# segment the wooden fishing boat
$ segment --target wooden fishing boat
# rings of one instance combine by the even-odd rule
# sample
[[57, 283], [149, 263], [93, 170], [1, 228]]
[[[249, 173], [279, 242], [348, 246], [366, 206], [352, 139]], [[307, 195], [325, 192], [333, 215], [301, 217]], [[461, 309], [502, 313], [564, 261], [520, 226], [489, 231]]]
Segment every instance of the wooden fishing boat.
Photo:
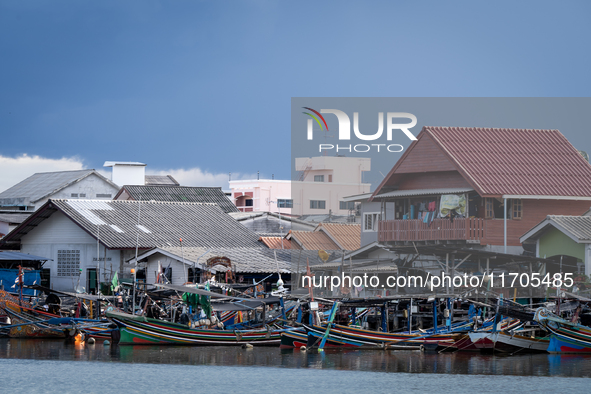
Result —
[[547, 309], [542, 307], [537, 309], [534, 318], [543, 328], [550, 332], [550, 339], [547, 351], [551, 353], [591, 353], [591, 328], [586, 326], [568, 321], [552, 313]]
[[117, 312], [106, 312], [107, 317], [111, 319], [119, 328], [119, 345], [155, 344], [172, 345], [240, 345], [246, 344], [261, 345], [279, 345], [281, 340], [281, 333], [285, 331], [281, 329], [235, 330], [223, 330], [191, 328], [186, 325], [140, 316]]
[[512, 353], [517, 351], [524, 352], [546, 352], [549, 345], [549, 338], [532, 337], [520, 334], [519, 331], [513, 333], [504, 331], [499, 331], [495, 332], [474, 332], [468, 334], [472, 342], [477, 349], [487, 351], [485, 350]]
[[435, 332], [431, 331], [407, 333], [387, 333], [333, 324], [327, 336], [326, 333], [326, 326], [308, 325], [304, 325], [309, 337], [321, 338], [326, 336], [326, 345], [344, 347], [365, 347], [394, 348], [395, 346], [404, 347], [417, 347], [421, 346], [435, 349], [437, 346], [445, 346], [457, 340], [463, 334], [459, 332]]
[[[481, 351], [484, 346], [480, 343], [478, 347], [470, 337], [470, 333], [466, 333], [461, 336], [454, 342], [446, 346], [442, 351]], [[507, 318], [501, 321], [499, 328], [501, 330], [510, 330], [516, 328], [522, 324], [519, 319]], [[484, 334], [492, 332], [495, 318], [493, 317], [484, 322], [483, 325], [471, 333], [477, 333]], [[477, 337], [480, 339], [486, 335]]]

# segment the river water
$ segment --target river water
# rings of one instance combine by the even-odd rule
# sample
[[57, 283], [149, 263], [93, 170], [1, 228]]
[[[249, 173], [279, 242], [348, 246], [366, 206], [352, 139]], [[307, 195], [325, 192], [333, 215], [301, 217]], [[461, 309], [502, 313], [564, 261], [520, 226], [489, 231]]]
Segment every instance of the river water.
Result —
[[477, 353], [424, 353], [411, 351], [343, 350], [327, 349], [324, 353], [283, 350], [273, 347], [257, 347], [250, 349], [234, 347], [109, 346], [104, 346], [101, 341], [94, 345], [69, 344], [59, 340], [29, 340], [0, 338], [0, 392], [15, 393], [106, 393], [116, 391], [129, 393], [236, 392], [246, 393], [279, 391], [292, 392], [357, 392], [419, 392], [432, 391], [461, 393], [486, 392], [501, 392], [505, 393], [529, 391], [572, 390], [588, 393], [590, 381], [581, 378], [591, 378], [591, 357], [578, 355], [518, 354], [512, 356], [484, 355]]

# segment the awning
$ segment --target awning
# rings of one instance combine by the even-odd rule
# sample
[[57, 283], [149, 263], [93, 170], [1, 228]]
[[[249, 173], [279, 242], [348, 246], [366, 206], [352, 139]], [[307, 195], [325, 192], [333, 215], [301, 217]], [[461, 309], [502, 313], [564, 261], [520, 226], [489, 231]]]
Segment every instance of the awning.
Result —
[[435, 195], [451, 194], [464, 193], [474, 191], [474, 188], [443, 188], [425, 189], [403, 190], [398, 190], [376, 195], [374, 199], [384, 198], [401, 197], [412, 196]]

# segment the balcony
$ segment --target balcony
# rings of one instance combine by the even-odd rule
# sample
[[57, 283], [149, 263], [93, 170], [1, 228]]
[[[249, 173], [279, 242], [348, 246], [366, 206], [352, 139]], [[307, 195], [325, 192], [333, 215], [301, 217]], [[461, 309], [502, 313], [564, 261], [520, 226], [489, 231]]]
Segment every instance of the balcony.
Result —
[[378, 222], [378, 238], [379, 242], [409, 241], [468, 241], [475, 242], [479, 241], [485, 237], [485, 220], [480, 218], [457, 218], [452, 221], [449, 219], [435, 219], [429, 224], [425, 223], [421, 220], [387, 220]]

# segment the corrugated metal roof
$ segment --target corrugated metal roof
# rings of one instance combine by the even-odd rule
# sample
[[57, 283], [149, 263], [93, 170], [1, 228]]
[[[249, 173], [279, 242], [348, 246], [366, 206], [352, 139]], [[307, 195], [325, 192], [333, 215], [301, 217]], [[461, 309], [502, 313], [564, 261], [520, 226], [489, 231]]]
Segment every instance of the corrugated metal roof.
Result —
[[188, 202], [213, 203], [217, 204], [225, 212], [237, 212], [238, 210], [234, 204], [226, 196], [220, 187], [196, 187], [174, 186], [140, 185], [126, 185], [119, 191], [118, 196], [125, 190], [133, 200], [151, 201]]
[[153, 185], [160, 186], [164, 185], [175, 186], [180, 186], [180, 184], [170, 175], [145, 175], [145, 185]]
[[0, 260], [9, 261], [52, 261], [52, 259], [47, 258], [28, 254], [24, 253], [9, 251], [0, 251]]
[[27, 212], [29, 213], [0, 213], [0, 221], [7, 223], [21, 223], [30, 216], [32, 212]]
[[449, 194], [462, 193], [469, 192], [475, 190], [472, 188], [435, 188], [431, 189], [426, 189], [404, 190], [398, 190], [376, 195], [374, 198], [399, 197], [408, 196], [430, 195]]
[[[552, 225], [562, 231], [568, 232], [572, 237], [577, 238], [579, 243], [591, 243], [591, 216], [574, 216], [552, 215], [548, 215], [546, 219], [539, 224], [534, 229], [542, 226], [540, 230], [548, 225]], [[541, 234], [541, 232], [537, 230], [537, 234]]]
[[518, 129], [455, 127], [424, 127], [422, 131], [429, 134], [439, 146], [443, 149], [481, 195], [580, 196], [591, 196], [591, 166], [558, 130]]
[[265, 236], [261, 237], [260, 236], [260, 241], [265, 244], [268, 248], [273, 249], [291, 249], [291, 241], [281, 237]]
[[326, 233], [322, 232], [293, 231], [292, 231], [291, 235], [300, 246], [305, 250], [341, 250], [341, 248], [333, 241], [330, 238]]
[[[96, 227], [100, 227], [100, 241], [108, 247], [114, 249], [136, 248], [136, 236], [139, 230], [139, 248], [144, 249], [158, 247], [179, 245], [179, 238], [183, 239], [183, 246], [192, 247], [261, 247], [257, 235], [237, 222], [214, 204], [195, 203], [86, 200], [49, 200], [46, 204], [4, 238], [0, 241], [0, 245], [19, 241], [22, 236], [35, 228], [58, 209], [94, 237], [98, 236]], [[138, 229], [138, 213], [140, 225], [147, 229], [149, 233]]]
[[29, 177], [1, 193], [0, 194], [0, 205], [4, 205], [3, 200], [9, 205], [14, 205], [8, 201], [19, 202], [19, 205], [27, 205], [55, 193], [70, 184], [88, 176], [93, 173], [115, 188], [119, 187], [92, 169], [86, 170], [69, 171], [37, 173]]
[[361, 246], [361, 224], [351, 224], [329, 223], [320, 223], [315, 231], [325, 231], [329, 236], [339, 247], [339, 249], [348, 250], [358, 250]]
[[[203, 256], [208, 248], [189, 248], [167, 247], [162, 249], [177, 256], [181, 262], [183, 254], [186, 262], [197, 263], [197, 258], [202, 265], [211, 257], [226, 257], [230, 259], [237, 272], [242, 273], [268, 273], [277, 272], [278, 268], [281, 273], [289, 273], [291, 268], [291, 254], [287, 251], [271, 250], [263, 247], [247, 248], [214, 248]], [[274, 252], [276, 252], [277, 258], [276, 262]]]

